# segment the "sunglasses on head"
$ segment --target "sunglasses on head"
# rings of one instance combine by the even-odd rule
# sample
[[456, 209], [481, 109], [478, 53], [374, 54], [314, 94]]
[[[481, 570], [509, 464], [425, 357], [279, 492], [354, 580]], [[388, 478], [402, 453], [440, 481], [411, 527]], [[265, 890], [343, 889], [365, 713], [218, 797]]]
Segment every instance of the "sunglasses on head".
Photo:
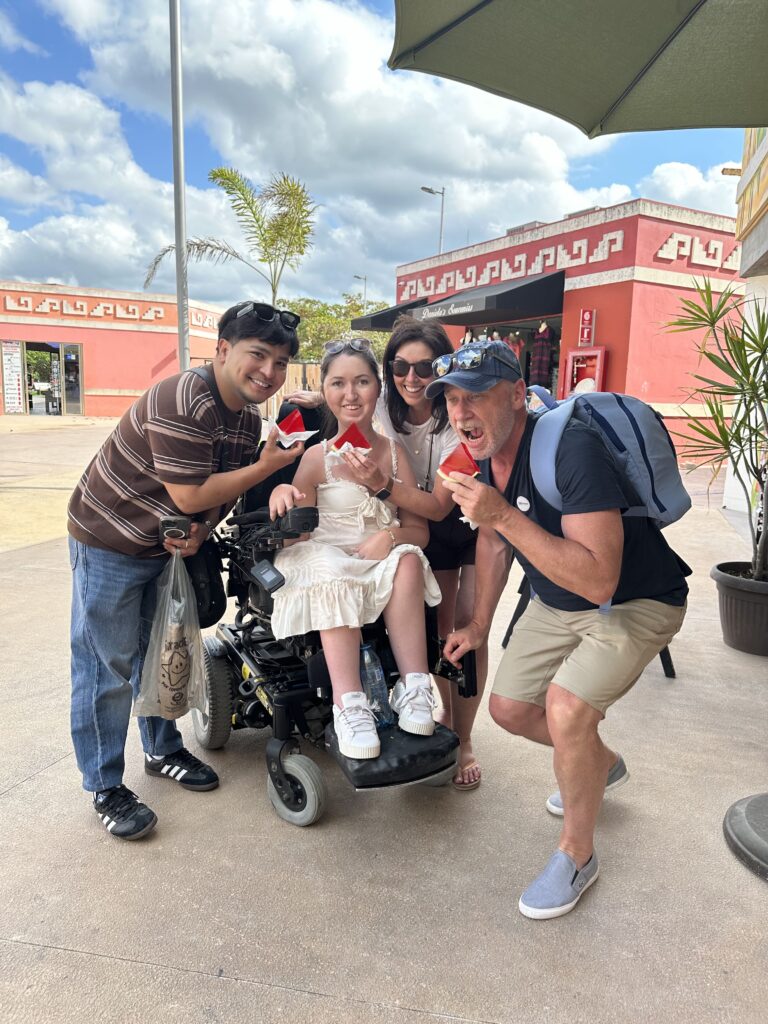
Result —
[[406, 378], [412, 368], [420, 379], [431, 379], [434, 375], [432, 360], [428, 359], [422, 359], [412, 363], [402, 358], [398, 357], [388, 363], [394, 377]]
[[286, 310], [279, 310], [269, 304], [256, 302], [248, 302], [236, 313], [236, 318], [251, 314], [255, 315], [260, 321], [270, 323], [279, 317], [282, 326], [288, 330], [295, 331], [301, 320], [301, 316]]
[[335, 355], [347, 349], [358, 352], [370, 352], [372, 348], [371, 343], [368, 339], [362, 338], [356, 339], [330, 341], [324, 345], [324, 353], [328, 355]]
[[519, 371], [519, 365], [510, 352], [507, 358], [506, 350], [499, 347], [483, 347], [468, 345], [451, 354], [440, 355], [432, 364], [433, 372], [437, 378], [445, 377], [452, 369], [463, 370], [479, 369], [487, 357], [492, 357], [511, 368]]

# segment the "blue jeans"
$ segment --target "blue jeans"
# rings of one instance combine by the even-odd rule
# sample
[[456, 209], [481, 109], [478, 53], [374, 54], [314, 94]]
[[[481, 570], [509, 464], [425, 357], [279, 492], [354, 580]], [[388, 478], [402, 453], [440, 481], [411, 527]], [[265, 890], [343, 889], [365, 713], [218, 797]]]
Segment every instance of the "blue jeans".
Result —
[[[85, 790], [92, 792], [104, 790], [121, 784], [124, 770], [124, 749], [134, 696], [138, 694], [142, 667], [149, 639], [156, 600], [156, 580], [167, 563], [167, 558], [143, 559], [111, 552], [77, 542], [70, 535], [69, 547], [73, 581], [71, 621], [71, 734]], [[138, 721], [144, 752], [158, 756], [172, 754], [183, 746], [182, 737], [174, 722], [155, 717], [139, 717]]]

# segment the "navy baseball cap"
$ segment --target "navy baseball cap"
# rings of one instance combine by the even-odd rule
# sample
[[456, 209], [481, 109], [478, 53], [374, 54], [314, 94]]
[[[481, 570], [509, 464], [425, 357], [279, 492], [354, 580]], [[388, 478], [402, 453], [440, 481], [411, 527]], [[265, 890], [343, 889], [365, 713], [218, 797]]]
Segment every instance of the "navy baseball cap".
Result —
[[453, 353], [440, 356], [433, 361], [433, 370], [437, 379], [428, 384], [425, 393], [427, 398], [432, 399], [441, 393], [447, 385], [477, 393], [487, 391], [501, 380], [518, 381], [522, 376], [519, 363], [514, 353], [502, 341], [489, 341], [487, 342], [472, 342], [460, 348]]

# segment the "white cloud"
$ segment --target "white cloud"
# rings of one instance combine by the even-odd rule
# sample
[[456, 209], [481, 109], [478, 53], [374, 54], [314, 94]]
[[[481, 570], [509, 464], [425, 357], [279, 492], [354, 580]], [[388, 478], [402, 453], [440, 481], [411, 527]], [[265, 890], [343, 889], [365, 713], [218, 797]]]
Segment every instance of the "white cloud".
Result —
[[736, 216], [736, 194], [738, 177], [722, 175], [722, 168], [734, 164], [719, 164], [703, 172], [692, 164], [674, 162], [657, 165], [651, 174], [639, 182], [637, 188], [639, 194], [647, 198], [659, 200], [686, 207], [705, 210], [730, 216]]
[[52, 14], [59, 16], [64, 24], [82, 41], [86, 42], [97, 33], [108, 29], [112, 18], [118, 16], [119, 11], [115, 10], [116, 5], [109, 0], [37, 0], [40, 7]]
[[36, 55], [45, 56], [45, 51], [39, 46], [19, 33], [11, 20], [5, 12], [0, 11], [0, 48], [12, 52], [20, 50]]
[[0, 153], [0, 198], [7, 200], [11, 206], [25, 213], [41, 206], [69, 207], [70, 203], [66, 197], [60, 197], [44, 178], [32, 174], [25, 169], [16, 165]]
[[[570, 181], [573, 161], [595, 160], [616, 141], [610, 137], [590, 141], [573, 127], [543, 113], [455, 83], [386, 69], [393, 24], [351, 0], [265, 0], [257, 5], [235, 0], [184, 0], [183, 11], [184, 102], [186, 122], [203, 128], [224, 164], [237, 167], [257, 183], [282, 170], [302, 179], [320, 204], [315, 245], [297, 273], [284, 275], [283, 295], [310, 294], [329, 299], [360, 287], [353, 274], [367, 274], [369, 296], [392, 299], [395, 265], [436, 251], [440, 199], [420, 193], [419, 186], [445, 187], [445, 249], [503, 234], [508, 227], [534, 219], [551, 220], [577, 209], [623, 201], [638, 193], [622, 181], [602, 188], [579, 188]], [[125, 136], [119, 110], [170, 121], [168, 7], [153, 0], [37, 0], [90, 50], [92, 67], [81, 71], [78, 82], [18, 83], [0, 75], [0, 130], [28, 148], [46, 168], [24, 180], [26, 189], [39, 204], [69, 203], [61, 216], [50, 215], [22, 231], [0, 223], [0, 275], [71, 278], [84, 285], [139, 289], [149, 260], [174, 237], [172, 183], [155, 179], [139, 164]], [[718, 209], [733, 182], [689, 167], [687, 176], [662, 164], [637, 187], [659, 199]], [[237, 246], [242, 244], [237, 225], [220, 191], [187, 187], [187, 223], [189, 235], [224, 237]], [[264, 293], [258, 278], [245, 267], [203, 265], [190, 267], [190, 295], [224, 303], [241, 293]], [[161, 267], [154, 289], [174, 290], [172, 261]], [[6, 167], [7, 181], [24, 170]]]

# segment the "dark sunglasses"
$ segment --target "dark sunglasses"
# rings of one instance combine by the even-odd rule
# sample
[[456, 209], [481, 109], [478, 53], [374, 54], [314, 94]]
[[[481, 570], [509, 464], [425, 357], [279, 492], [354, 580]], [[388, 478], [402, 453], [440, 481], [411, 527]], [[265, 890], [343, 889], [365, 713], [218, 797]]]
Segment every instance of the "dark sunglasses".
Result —
[[404, 359], [399, 357], [389, 362], [389, 366], [394, 376], [401, 378], [406, 378], [412, 368], [420, 379], [430, 379], [434, 376], [432, 360], [424, 359], [411, 363]]
[[493, 348], [468, 345], [451, 354], [440, 355], [432, 364], [434, 375], [438, 378], [445, 377], [452, 369], [463, 370], [470, 370], [480, 368], [487, 357], [492, 357], [512, 369], [519, 371], [519, 364], [512, 354], [507, 358], [505, 349], [498, 347]]
[[350, 349], [357, 352], [370, 352], [372, 347], [370, 340], [363, 338], [331, 341], [324, 345], [324, 353], [328, 355], [334, 355], [346, 350]]
[[295, 331], [301, 320], [300, 316], [292, 312], [285, 310], [279, 310], [271, 305], [265, 303], [249, 302], [240, 309], [236, 314], [236, 318], [251, 314], [255, 315], [258, 319], [264, 322], [270, 323], [279, 317], [282, 326], [288, 330]]

